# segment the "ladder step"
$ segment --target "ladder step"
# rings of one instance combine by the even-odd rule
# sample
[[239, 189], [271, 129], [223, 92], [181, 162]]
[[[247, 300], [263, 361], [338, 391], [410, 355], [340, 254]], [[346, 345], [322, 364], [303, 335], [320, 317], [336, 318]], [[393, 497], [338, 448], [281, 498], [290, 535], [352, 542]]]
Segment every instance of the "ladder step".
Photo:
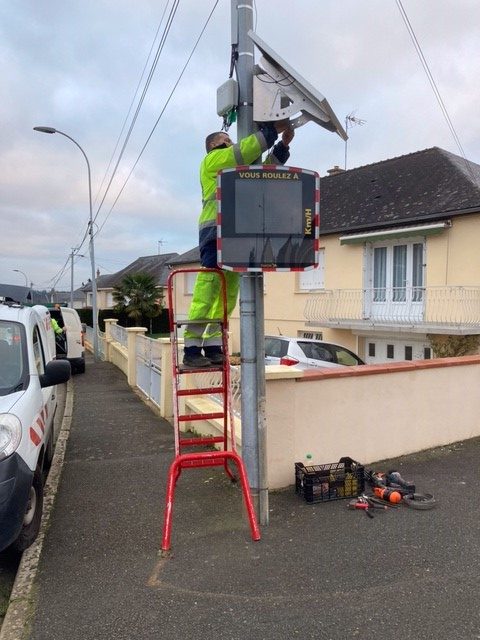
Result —
[[209, 466], [207, 467], [218, 466], [225, 466], [225, 458], [216, 458], [206, 457], [201, 459], [191, 460], [186, 460], [182, 461], [181, 466], [183, 468], [188, 467], [192, 468], [193, 467], [202, 467]]
[[218, 387], [201, 388], [193, 389], [182, 389], [177, 391], [177, 396], [186, 396], [218, 394], [223, 393], [225, 390], [224, 386]]
[[197, 373], [216, 372], [223, 372], [223, 365], [213, 365], [205, 367], [200, 367], [196, 368], [188, 367], [182, 364], [178, 364], [175, 371], [179, 374]]
[[177, 416], [179, 421], [179, 422], [196, 421], [215, 419], [222, 419], [226, 417], [226, 414], [223, 412], [217, 412], [213, 413], [191, 414]]
[[217, 437], [211, 436], [213, 437], [208, 437], [202, 438], [204, 437], [189, 438], [181, 439], [178, 443], [182, 446], [201, 446], [214, 444], [219, 443], [224, 443], [226, 439], [222, 436], [215, 436]]

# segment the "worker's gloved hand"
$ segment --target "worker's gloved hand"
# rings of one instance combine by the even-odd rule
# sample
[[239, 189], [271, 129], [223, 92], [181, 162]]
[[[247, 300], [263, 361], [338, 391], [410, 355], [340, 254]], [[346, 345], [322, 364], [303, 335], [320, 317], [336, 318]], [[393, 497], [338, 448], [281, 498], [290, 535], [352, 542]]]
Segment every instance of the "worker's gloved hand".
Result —
[[281, 139], [273, 148], [272, 160], [276, 163], [285, 164], [290, 156], [289, 147]]
[[278, 132], [276, 128], [275, 123], [271, 122], [263, 122], [259, 124], [259, 128], [265, 138], [268, 147], [272, 146], [276, 140], [278, 136]]
[[289, 119], [285, 119], [276, 121], [273, 123], [275, 127], [278, 134], [280, 134], [287, 130], [287, 129], [291, 129], [291, 127]]
[[293, 138], [295, 134], [294, 128], [289, 125], [287, 128], [285, 128], [282, 134], [282, 141], [285, 146], [288, 147]]

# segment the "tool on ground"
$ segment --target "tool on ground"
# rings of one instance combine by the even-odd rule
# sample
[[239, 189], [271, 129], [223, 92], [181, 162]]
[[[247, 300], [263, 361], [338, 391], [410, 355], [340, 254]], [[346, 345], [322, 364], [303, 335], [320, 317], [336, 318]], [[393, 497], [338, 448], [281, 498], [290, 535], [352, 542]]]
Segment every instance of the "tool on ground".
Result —
[[387, 473], [370, 470], [365, 470], [365, 479], [371, 485], [374, 496], [364, 496], [370, 500], [371, 507], [373, 501], [385, 504], [389, 507], [398, 507], [402, 504], [414, 509], [423, 510], [432, 509], [437, 503], [433, 495], [428, 493], [424, 494], [416, 493], [416, 488], [414, 483], [404, 480], [399, 471], [390, 469]]
[[433, 495], [428, 493], [426, 494], [413, 493], [403, 497], [403, 502], [408, 506], [415, 509], [424, 510], [432, 509], [437, 503]]
[[373, 491], [376, 496], [384, 500], [394, 504], [399, 504], [402, 500], [402, 496], [400, 492], [396, 490], [392, 490], [384, 487], [373, 487]]
[[385, 510], [389, 509], [388, 508], [388, 506], [385, 501], [382, 500], [374, 496], [371, 496], [363, 495], [362, 498], [366, 499], [370, 507]]
[[410, 493], [415, 493], [415, 484], [405, 481], [399, 472], [395, 470], [389, 470], [386, 475], [386, 482], [387, 486], [398, 489], [402, 489]]
[[350, 509], [359, 509], [364, 510], [365, 514], [370, 518], [374, 517], [372, 513], [369, 511], [370, 505], [367, 496], [360, 496], [357, 498], [349, 501], [347, 507]]
[[[373, 488], [387, 488], [391, 490], [395, 490], [403, 496], [408, 494], [414, 492], [416, 486], [411, 483], [405, 482], [398, 471], [393, 471], [388, 474], [382, 472], [368, 471], [366, 473], [366, 480], [371, 484]], [[389, 474], [392, 474], [392, 480], [389, 480]], [[399, 480], [398, 483], [394, 483], [393, 479]], [[403, 485], [399, 482], [403, 482]]]

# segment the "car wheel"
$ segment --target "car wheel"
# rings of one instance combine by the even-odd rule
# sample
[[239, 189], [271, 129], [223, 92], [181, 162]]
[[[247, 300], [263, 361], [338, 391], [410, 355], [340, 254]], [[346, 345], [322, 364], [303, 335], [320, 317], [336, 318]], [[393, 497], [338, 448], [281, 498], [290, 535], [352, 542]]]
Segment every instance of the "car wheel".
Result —
[[37, 536], [40, 528], [43, 508], [43, 491], [42, 472], [38, 467], [34, 474], [27, 506], [24, 516], [22, 528], [17, 538], [11, 546], [14, 550], [22, 552], [29, 547], [33, 543]]

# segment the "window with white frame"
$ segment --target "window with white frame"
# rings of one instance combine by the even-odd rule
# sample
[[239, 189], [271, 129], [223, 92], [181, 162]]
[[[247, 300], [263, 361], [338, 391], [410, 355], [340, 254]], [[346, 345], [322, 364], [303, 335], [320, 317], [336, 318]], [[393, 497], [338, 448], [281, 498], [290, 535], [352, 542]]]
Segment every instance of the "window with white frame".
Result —
[[197, 273], [198, 272], [185, 272], [184, 277], [185, 275], [185, 280], [184, 284], [185, 288], [185, 294], [188, 295], [192, 295], [196, 279]]
[[324, 275], [325, 267], [325, 249], [319, 249], [319, 265], [315, 269], [301, 272], [299, 273], [298, 288], [301, 291], [309, 291], [319, 289], [324, 289], [325, 285]]
[[373, 302], [383, 302], [389, 299], [395, 302], [404, 302], [408, 299], [414, 302], [421, 302], [423, 298], [423, 275], [424, 247], [422, 242], [410, 242], [410, 243], [378, 245], [373, 247], [372, 258]]

